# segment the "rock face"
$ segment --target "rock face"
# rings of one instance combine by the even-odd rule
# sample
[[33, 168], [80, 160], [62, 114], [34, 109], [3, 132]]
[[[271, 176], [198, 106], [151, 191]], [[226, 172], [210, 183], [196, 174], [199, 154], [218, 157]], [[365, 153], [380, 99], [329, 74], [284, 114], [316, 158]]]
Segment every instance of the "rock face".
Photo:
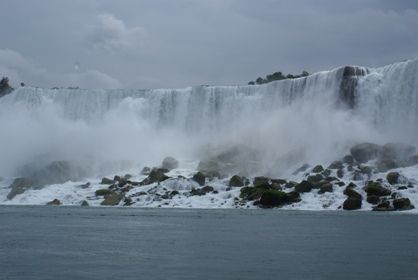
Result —
[[27, 190], [31, 188], [34, 184], [34, 183], [31, 179], [20, 177], [22, 178], [16, 178], [13, 182], [9, 187], [11, 189], [8, 195], [7, 194], [7, 199], [13, 199], [16, 195], [24, 193]]
[[344, 201], [343, 205], [343, 209], [346, 210], [356, 210], [361, 208], [362, 204], [362, 200], [354, 197], [349, 197]]
[[381, 150], [381, 148], [379, 145], [371, 143], [363, 143], [353, 146], [350, 150], [350, 152], [352, 156], [356, 161], [360, 163], [364, 163], [370, 160], [375, 159], [378, 157]]
[[171, 157], [165, 157], [162, 163], [162, 168], [169, 170], [170, 170], [178, 168], [179, 164], [179, 163], [175, 158]]

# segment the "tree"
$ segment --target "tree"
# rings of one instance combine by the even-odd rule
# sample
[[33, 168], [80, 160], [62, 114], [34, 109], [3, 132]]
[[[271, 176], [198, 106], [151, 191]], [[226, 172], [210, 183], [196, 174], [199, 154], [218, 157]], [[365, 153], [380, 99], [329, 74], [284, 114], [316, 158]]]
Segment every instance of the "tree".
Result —
[[256, 79], [256, 83], [260, 85], [260, 84], [264, 84], [265, 82], [265, 80], [263, 78], [259, 77]]
[[9, 85], [9, 81], [8, 77], [3, 77], [0, 81], [0, 97], [4, 96], [4, 95], [8, 94], [13, 91], [13, 88]]
[[255, 82], [254, 81], [250, 81], [249, 83], [248, 81], [248, 85], [255, 85]]

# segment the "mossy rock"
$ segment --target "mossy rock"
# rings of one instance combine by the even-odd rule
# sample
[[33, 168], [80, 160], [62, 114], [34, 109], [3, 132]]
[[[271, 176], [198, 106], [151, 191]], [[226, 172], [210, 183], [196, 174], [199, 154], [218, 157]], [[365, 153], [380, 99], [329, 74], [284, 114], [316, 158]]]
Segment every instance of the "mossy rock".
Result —
[[98, 189], [100, 190], [96, 190], [95, 193], [96, 196], [103, 196], [108, 195], [112, 193], [112, 191], [108, 189]]
[[323, 194], [327, 192], [333, 192], [333, 185], [331, 183], [327, 183], [323, 185], [322, 185], [319, 190], [318, 192], [319, 194]]
[[260, 187], [267, 187], [267, 188], [271, 186], [270, 183], [270, 179], [267, 177], [261, 176], [257, 176], [259, 177], [255, 177], [253, 181], [253, 185], [255, 188]]
[[113, 192], [105, 196], [105, 200], [103, 201], [102, 201], [101, 205], [106, 206], [114, 206], [118, 205], [121, 200], [123, 199], [124, 195], [121, 193], [117, 193]]
[[230, 178], [228, 186], [229, 185], [231, 187], [240, 187], [244, 186], [244, 181], [242, 177], [238, 175], [235, 175]]
[[262, 194], [269, 189], [265, 188], [257, 187], [258, 188], [252, 187], [242, 187], [240, 191], [240, 198], [251, 201], [260, 199]]
[[9, 187], [11, 189], [7, 196], [7, 199], [11, 199], [15, 197], [15, 196], [23, 193], [27, 190], [34, 186], [34, 182], [30, 179], [22, 177], [20, 178], [16, 178], [13, 182]]
[[276, 190], [265, 190], [262, 194], [259, 201], [258, 205], [260, 205], [260, 207], [268, 208], [277, 207], [281, 206], [287, 202], [287, 194], [284, 192]]
[[115, 183], [115, 181], [111, 179], [105, 177], [103, 178], [102, 179], [100, 184], [109, 185], [111, 185]]
[[356, 198], [361, 200], [362, 198], [361, 194], [354, 190], [352, 185], [351, 187], [350, 185], [346, 187], [343, 193], [349, 197]]
[[370, 181], [369, 180], [367, 184], [364, 188], [364, 189], [368, 196], [370, 195], [383, 196], [387, 196], [391, 194], [391, 191], [388, 189], [383, 187], [379, 182]]

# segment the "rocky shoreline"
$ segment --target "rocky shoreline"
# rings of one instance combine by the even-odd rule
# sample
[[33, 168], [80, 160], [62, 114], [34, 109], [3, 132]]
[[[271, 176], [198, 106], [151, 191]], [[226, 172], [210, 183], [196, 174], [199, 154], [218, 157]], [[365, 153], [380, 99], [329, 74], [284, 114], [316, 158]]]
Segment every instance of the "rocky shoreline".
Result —
[[[144, 167], [138, 175], [116, 175], [112, 178], [103, 177], [98, 183], [90, 182], [81, 185], [77, 185], [77, 189], [84, 190], [89, 194], [75, 205], [130, 206], [173, 207], [187, 206], [189, 201], [205, 200], [213, 206], [237, 208], [273, 208], [300, 209], [306, 200], [313, 199], [323, 205], [318, 205], [318, 209], [339, 210], [403, 211], [414, 209], [414, 204], [407, 195], [416, 193], [417, 178], [408, 177], [402, 174], [402, 168], [418, 168], [418, 157], [415, 147], [399, 143], [390, 143], [383, 145], [368, 143], [360, 143], [351, 148], [349, 154], [325, 166], [305, 164], [293, 172], [291, 178], [273, 178], [265, 176], [243, 176], [242, 172], [235, 174], [227, 174], [236, 167], [236, 153], [225, 153], [200, 162], [197, 170], [188, 172], [188, 176], [178, 175], [179, 162], [171, 157], [165, 158], [159, 167]], [[75, 173], [70, 163], [58, 162], [49, 165], [47, 169], [35, 173], [36, 176], [16, 178], [10, 186], [7, 196], [8, 202], [28, 191], [42, 190], [42, 185], [59, 184], [69, 180], [77, 181], [82, 175], [80, 169]], [[61, 205], [66, 204], [58, 198], [51, 198], [47, 205]], [[46, 173], [52, 179], [48, 181]]]

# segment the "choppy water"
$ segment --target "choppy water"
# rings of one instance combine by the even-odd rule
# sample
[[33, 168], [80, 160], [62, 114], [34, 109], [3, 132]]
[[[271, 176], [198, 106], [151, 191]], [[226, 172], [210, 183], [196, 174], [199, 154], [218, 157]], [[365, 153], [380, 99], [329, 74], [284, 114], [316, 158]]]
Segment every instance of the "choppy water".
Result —
[[0, 279], [207, 279], [405, 279], [418, 279], [418, 221], [415, 215], [371, 213], [362, 213], [246, 210], [194, 210], [56, 207], [0, 206]]

